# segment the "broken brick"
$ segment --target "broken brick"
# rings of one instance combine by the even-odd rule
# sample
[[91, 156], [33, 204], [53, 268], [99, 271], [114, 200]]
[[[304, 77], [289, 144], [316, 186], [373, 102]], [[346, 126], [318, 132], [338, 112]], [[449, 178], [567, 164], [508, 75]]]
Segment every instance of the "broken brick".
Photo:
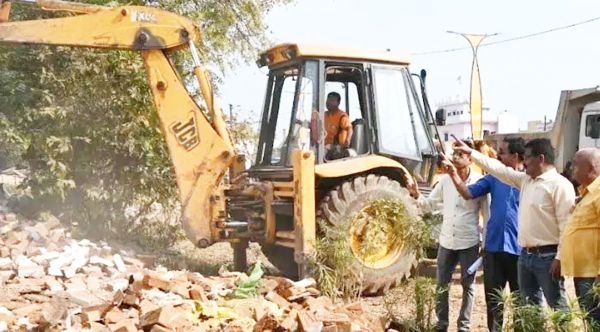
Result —
[[203, 288], [197, 285], [192, 285], [191, 289], [189, 291], [189, 297], [194, 300], [204, 302], [208, 302], [208, 299], [205, 293]]
[[281, 327], [287, 331], [296, 331], [298, 328], [298, 310], [294, 309], [292, 309], [285, 319], [284, 319], [280, 325]]
[[317, 321], [311, 312], [301, 311], [298, 314], [299, 325], [300, 327], [300, 331], [307, 332], [317, 332], [321, 331], [324, 325], [323, 322]]
[[137, 332], [138, 330], [134, 321], [130, 319], [126, 319], [118, 322], [114, 324], [109, 324], [109, 328], [111, 332]]
[[170, 305], [166, 305], [166, 306], [156, 309], [147, 313], [140, 317], [139, 325], [142, 327], [148, 327], [154, 324], [159, 324], [165, 327], [172, 327], [180, 325], [181, 316], [179, 311], [175, 309]]
[[105, 322], [108, 323], [116, 323], [126, 319], [126, 315], [119, 309], [116, 307], [114, 307], [106, 313], [104, 317]]
[[102, 312], [99, 310], [91, 310], [86, 312], [82, 312], [80, 316], [83, 324], [90, 324], [93, 322], [97, 322], [101, 320], [102, 320]]
[[268, 300], [275, 303], [276, 304], [280, 307], [282, 308], [286, 308], [290, 306], [290, 303], [284, 298], [276, 292], [274, 291], [270, 291], [272, 292], [267, 293], [265, 297]]
[[139, 304], [139, 298], [134, 294], [128, 293], [130, 294], [125, 294], [125, 296], [122, 302], [130, 306], [135, 306]]
[[190, 297], [190, 292], [185, 284], [179, 283], [177, 283], [170, 288], [170, 292], [177, 294], [181, 296], [186, 299], [189, 299]]
[[152, 288], [156, 288], [167, 291], [171, 288], [171, 283], [166, 279], [162, 277], [156, 273], [149, 273], [144, 276], [144, 277], [143, 281], [145, 286], [148, 287]]
[[144, 315], [159, 308], [159, 306], [158, 306], [146, 299], [144, 299], [140, 302], [139, 306], [140, 310], [140, 315]]

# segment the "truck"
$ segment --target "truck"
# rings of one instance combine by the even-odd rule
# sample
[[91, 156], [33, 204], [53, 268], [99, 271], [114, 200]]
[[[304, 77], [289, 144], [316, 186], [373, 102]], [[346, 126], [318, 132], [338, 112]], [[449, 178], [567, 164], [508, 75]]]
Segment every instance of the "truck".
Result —
[[567, 171], [573, 159], [575, 154], [579, 149], [592, 147], [600, 148], [600, 86], [574, 90], [565, 90], [561, 91], [554, 124], [551, 130], [545, 132], [496, 134], [484, 136], [484, 140], [498, 146], [505, 138], [521, 137], [527, 141], [536, 138], [546, 138], [550, 140], [555, 150], [555, 166], [560, 173]]
[[[246, 250], [249, 241], [258, 242], [269, 259], [286, 275], [299, 278], [311, 275], [309, 264], [317, 249], [316, 242], [334, 237], [343, 244], [339, 249], [351, 256], [348, 268], [357, 276], [362, 291], [370, 293], [385, 291], [410, 274], [416, 262], [415, 252], [398, 237], [386, 236], [377, 243], [370, 243], [363, 233], [380, 226], [375, 216], [369, 214], [370, 208], [380, 200], [390, 201], [402, 207], [408, 221], [419, 219], [418, 206], [406, 188], [413, 180], [425, 187], [431, 184], [439, 155], [433, 140], [435, 129], [425, 90], [425, 74], [411, 73], [408, 59], [389, 52], [368, 51], [306, 45], [292, 43], [276, 45], [260, 54], [256, 64], [269, 70], [256, 157], [253, 167], [246, 169], [246, 157], [235, 152], [223, 115], [196, 47], [201, 38], [200, 25], [186, 18], [153, 7], [133, 6], [110, 7], [53, 0], [0, 0], [0, 43], [21, 45], [36, 44], [141, 52], [149, 84], [176, 176], [181, 206], [181, 222], [186, 235], [196, 246], [204, 248], [216, 242], [227, 241], [233, 245], [235, 267], [242, 270], [246, 263]], [[325, 103], [327, 91], [338, 90], [353, 127], [352, 140], [340, 159], [328, 158], [325, 143]], [[191, 53], [191, 67], [197, 79], [203, 102], [199, 104], [188, 92], [170, 56], [173, 51], [185, 51]], [[14, 3], [39, 6], [43, 10], [72, 13], [68, 16], [24, 21], [10, 21], [10, 7]], [[364, 252], [364, 246], [376, 247], [375, 252]], [[387, 219], [382, 222], [392, 226], [398, 221]]]

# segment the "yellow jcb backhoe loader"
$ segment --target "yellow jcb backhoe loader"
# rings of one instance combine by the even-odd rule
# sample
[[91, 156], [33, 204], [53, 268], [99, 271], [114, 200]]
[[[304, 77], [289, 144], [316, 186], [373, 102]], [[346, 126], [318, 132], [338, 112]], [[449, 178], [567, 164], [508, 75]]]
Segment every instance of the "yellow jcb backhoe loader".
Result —
[[[249, 241], [259, 242], [272, 262], [289, 276], [307, 276], [307, 259], [313, 253], [316, 239], [331, 236], [333, 229], [342, 230], [342, 236], [353, 259], [350, 268], [362, 277], [362, 285], [365, 292], [385, 290], [409, 273], [415, 262], [414, 254], [398, 240], [384, 240], [376, 252], [365, 256], [360, 249], [366, 243], [359, 230], [368, 226], [370, 219], [356, 217], [378, 199], [388, 199], [400, 202], [411, 216], [418, 216], [416, 204], [403, 187], [415, 178], [425, 185], [431, 181], [437, 157], [433, 142], [435, 129], [424, 91], [424, 76], [409, 73], [407, 61], [388, 52], [370, 52], [313, 47], [293, 44], [285, 44], [274, 47], [261, 54], [257, 63], [270, 69], [255, 163], [250, 169], [245, 169], [245, 156], [236, 156], [220, 109], [216, 102], [195, 45], [201, 37], [200, 28], [188, 19], [151, 7], [127, 6], [114, 8], [52, 0], [16, 0], [12, 2], [33, 4], [50, 11], [72, 12], [79, 15], [58, 18], [10, 22], [10, 2], [0, 0], [0, 43], [37, 44], [138, 51], [142, 54], [149, 82], [175, 171], [180, 194], [183, 227], [189, 239], [199, 247], [206, 247], [217, 241], [230, 241], [234, 247], [236, 268], [245, 266], [245, 249]], [[337, 90], [342, 96], [342, 105], [352, 121], [354, 134], [341, 159], [329, 160], [324, 142], [325, 132], [324, 116], [326, 94]], [[196, 76], [207, 108], [205, 113], [190, 96], [168, 56], [170, 52], [186, 48], [191, 52]], [[420, 79], [420, 89], [416, 88], [413, 77]]]

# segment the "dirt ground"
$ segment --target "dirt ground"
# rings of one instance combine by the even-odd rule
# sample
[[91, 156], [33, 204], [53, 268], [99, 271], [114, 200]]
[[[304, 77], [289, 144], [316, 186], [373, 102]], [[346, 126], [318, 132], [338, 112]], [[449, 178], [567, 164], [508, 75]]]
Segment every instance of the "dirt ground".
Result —
[[[205, 249], [195, 248], [191, 242], [183, 241], [176, 246], [166, 255], [158, 260], [169, 268], [188, 268], [209, 274], [217, 271], [223, 266], [231, 268], [233, 257], [233, 251], [228, 243], [219, 243]], [[472, 332], [487, 331], [486, 312], [483, 284], [482, 272], [478, 271], [476, 279], [475, 294], [475, 301], [471, 319], [471, 328]], [[450, 332], [456, 331], [456, 322], [462, 299], [462, 289], [459, 282], [459, 271], [453, 275], [453, 283], [450, 288]], [[248, 253], [249, 265], [259, 260], [265, 264], [269, 274], [278, 274], [277, 269], [271, 265], [262, 253], [258, 244], [251, 243]], [[368, 304], [374, 312], [385, 316], [387, 312], [384, 302], [383, 296], [363, 297], [362, 301]], [[419, 274], [423, 276], [435, 277], [435, 260], [428, 260], [420, 265]], [[414, 303], [410, 291], [399, 300], [403, 302], [400, 306], [404, 314], [410, 315]], [[567, 295], [570, 299], [575, 298], [572, 280], [566, 280]]]

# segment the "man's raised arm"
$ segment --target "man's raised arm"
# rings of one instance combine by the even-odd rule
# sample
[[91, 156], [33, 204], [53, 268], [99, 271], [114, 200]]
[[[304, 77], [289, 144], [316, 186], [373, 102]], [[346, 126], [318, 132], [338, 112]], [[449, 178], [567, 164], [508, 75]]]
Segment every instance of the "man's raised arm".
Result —
[[488, 157], [473, 149], [460, 140], [456, 139], [458, 144], [458, 145], [453, 148], [471, 156], [471, 159], [486, 172], [491, 174], [503, 182], [507, 184], [520, 189], [525, 180], [527, 180], [528, 176], [527, 174], [515, 170], [510, 167], [504, 165], [498, 160]]

